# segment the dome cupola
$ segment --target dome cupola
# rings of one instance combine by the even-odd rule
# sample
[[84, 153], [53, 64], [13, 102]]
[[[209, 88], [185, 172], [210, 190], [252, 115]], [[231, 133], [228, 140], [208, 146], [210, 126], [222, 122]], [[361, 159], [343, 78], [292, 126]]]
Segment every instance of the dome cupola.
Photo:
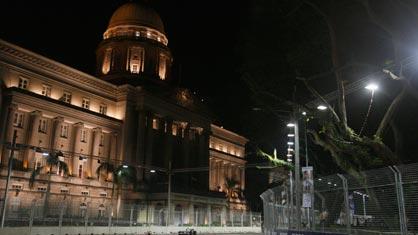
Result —
[[168, 81], [170, 78], [170, 73], [172, 61], [172, 56], [168, 46], [168, 40], [165, 34], [164, 25], [160, 17], [155, 10], [143, 4], [130, 2], [121, 6], [113, 13], [103, 37], [103, 41], [100, 43], [96, 53], [97, 63], [97, 70], [98, 76], [110, 82], [117, 84], [121, 84], [130, 83], [134, 85], [147, 81], [156, 82]]

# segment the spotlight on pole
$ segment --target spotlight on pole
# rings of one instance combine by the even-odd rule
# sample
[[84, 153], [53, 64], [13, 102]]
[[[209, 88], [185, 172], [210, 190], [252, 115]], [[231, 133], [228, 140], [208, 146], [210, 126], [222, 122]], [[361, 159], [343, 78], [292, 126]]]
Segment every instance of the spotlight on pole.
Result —
[[292, 154], [288, 154], [285, 156], [289, 157], [292, 157]]
[[42, 156], [48, 156], [50, 154], [46, 152], [44, 152], [43, 151]]
[[288, 145], [294, 145], [294, 142], [287, 142]]
[[372, 83], [370, 84], [369, 84], [364, 88], [368, 90], [369, 90], [373, 92], [378, 89], [378, 86], [376, 84]]
[[293, 123], [289, 123], [288, 122], [287, 127], [294, 127], [296, 125]]
[[322, 111], [327, 109], [327, 107], [323, 105], [319, 105], [317, 108], [317, 109]]
[[127, 169], [129, 167], [126, 165], [121, 166], [125, 169]]
[[292, 134], [289, 134], [286, 136], [290, 137], [294, 137], [296, 135]]
[[150, 173], [155, 173], [156, 171], [152, 169], [151, 168]]
[[301, 113], [303, 114], [302, 115], [306, 116], [307, 113], [305, 111]]

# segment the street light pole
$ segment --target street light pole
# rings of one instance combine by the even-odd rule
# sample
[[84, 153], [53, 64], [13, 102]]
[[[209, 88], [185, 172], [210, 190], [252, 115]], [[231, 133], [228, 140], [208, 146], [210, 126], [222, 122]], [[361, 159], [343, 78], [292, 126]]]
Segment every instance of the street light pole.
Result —
[[2, 211], [1, 224], [1, 228], [5, 227], [4, 226], [6, 212], [8, 196], [9, 186], [11, 175], [12, 167], [13, 163], [13, 159], [14, 151], [16, 146], [17, 130], [14, 130], [13, 139], [10, 154], [8, 162], [8, 171], [6, 185], [4, 197], [3, 196], [4, 199]]
[[299, 132], [299, 125], [298, 120], [295, 116], [295, 124], [294, 128], [295, 140], [295, 187], [296, 210], [296, 226], [298, 231], [300, 230], [301, 220], [301, 200], [300, 185], [301, 187], [300, 178], [300, 159]]

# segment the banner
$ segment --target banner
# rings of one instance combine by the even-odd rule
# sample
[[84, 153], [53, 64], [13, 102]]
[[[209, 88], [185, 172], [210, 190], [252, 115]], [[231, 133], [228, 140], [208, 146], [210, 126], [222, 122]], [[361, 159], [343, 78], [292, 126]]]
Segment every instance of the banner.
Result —
[[303, 180], [302, 199], [302, 207], [307, 208], [311, 208], [313, 203], [312, 202], [314, 189], [313, 186], [314, 186], [313, 181], [313, 167], [302, 167]]

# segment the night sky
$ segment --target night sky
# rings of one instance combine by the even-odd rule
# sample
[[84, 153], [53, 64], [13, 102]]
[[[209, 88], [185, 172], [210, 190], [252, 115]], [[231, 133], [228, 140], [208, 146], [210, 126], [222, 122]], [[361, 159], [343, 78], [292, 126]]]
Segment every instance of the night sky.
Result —
[[[329, 37], [324, 20], [310, 8], [297, 1], [238, 0], [222, 1], [151, 0], [147, 2], [161, 15], [174, 58], [173, 75], [179, 86], [186, 87], [197, 93], [216, 115], [215, 123], [245, 136], [270, 153], [275, 146], [279, 149], [279, 156], [284, 154], [287, 130], [284, 119], [263, 111], [254, 111], [260, 104], [243, 78], [247, 74], [268, 91], [285, 100], [291, 100], [295, 85], [298, 89], [296, 101], [305, 102], [314, 99], [294, 78], [298, 76], [309, 76], [329, 70], [332, 66], [329, 49]], [[100, 41], [113, 12], [126, 1], [119, 0], [95, 1], [39, 1], [3, 0], [0, 4], [0, 38], [90, 74], [95, 75], [95, 50]], [[394, 56], [390, 36], [368, 19], [365, 10], [354, 0], [340, 0], [339, 4], [338, 33], [342, 61], [378, 65], [386, 64]], [[389, 1], [373, 1], [379, 12], [402, 34], [402, 50], [409, 55], [417, 52], [418, 44], [418, 5], [416, 1], [405, 1], [409, 8], [394, 8]], [[404, 162], [416, 161], [418, 130], [417, 115], [417, 101], [409, 95], [398, 111], [395, 120], [402, 134], [403, 147], [400, 154]], [[399, 88], [394, 82], [382, 82], [365, 133], [370, 136]], [[370, 96], [364, 89], [347, 96], [349, 124], [356, 130], [360, 128]], [[335, 90], [335, 80], [328, 75], [314, 81], [313, 85], [323, 94]], [[344, 78], [349, 82], [357, 80], [375, 70], [363, 66], [347, 71]], [[322, 157], [328, 155], [312, 146], [316, 169], [322, 168], [324, 174], [333, 169]], [[276, 108], [287, 109], [281, 100], [273, 100]], [[321, 4], [331, 1], [315, 1]]]

